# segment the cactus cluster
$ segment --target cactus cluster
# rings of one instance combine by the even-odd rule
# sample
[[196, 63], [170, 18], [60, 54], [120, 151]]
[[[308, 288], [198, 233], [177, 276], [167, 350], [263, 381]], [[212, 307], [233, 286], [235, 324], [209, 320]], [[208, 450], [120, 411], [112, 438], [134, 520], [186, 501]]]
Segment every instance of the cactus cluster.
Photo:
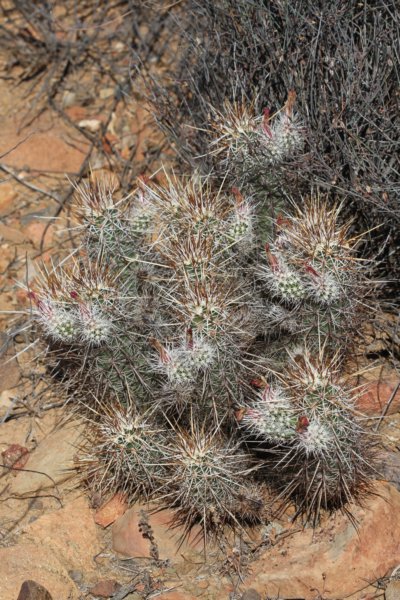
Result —
[[215, 121], [212, 126], [215, 134], [210, 146], [211, 152], [219, 157], [224, 176], [230, 180], [234, 180], [243, 189], [251, 189], [262, 194], [267, 190], [277, 192], [277, 187], [281, 187], [282, 183], [280, 165], [291, 159], [303, 149], [305, 137], [304, 126], [301, 119], [294, 109], [296, 94], [292, 90], [283, 108], [276, 114], [271, 116], [269, 108], [265, 108], [262, 115], [255, 114], [254, 109], [255, 102], [250, 106], [246, 103], [235, 103], [225, 102], [223, 112], [215, 112]]
[[274, 385], [263, 382], [259, 394], [246, 408], [238, 413], [238, 420], [245, 436], [256, 452], [263, 456], [271, 477], [272, 484], [283, 499], [296, 498], [299, 513], [304, 512], [311, 522], [316, 522], [321, 508], [330, 509], [344, 505], [365, 492], [366, 485], [373, 473], [373, 468], [367, 458], [372, 456], [366, 435], [359, 421], [350, 390], [340, 382], [336, 365], [322, 354], [311, 357], [306, 349], [292, 356], [286, 372], [278, 378]]
[[353, 410], [351, 395], [341, 386], [331, 356], [340, 356], [361, 305], [362, 264], [356, 259], [356, 241], [350, 237], [350, 223], [341, 222], [340, 208], [321, 196], [288, 202], [263, 231], [263, 214], [275, 201], [269, 192], [261, 195], [252, 186], [254, 160], [266, 173], [301, 149], [305, 138], [290, 95], [284, 109], [273, 119], [230, 107], [226, 116], [218, 115], [214, 128], [219, 132], [209, 151], [218, 153], [228, 178], [160, 176], [152, 179], [141, 177], [130, 196], [118, 198], [108, 184], [90, 183], [79, 189], [75, 208], [82, 245], [73, 258], [50, 271], [44, 270], [35, 288], [29, 291], [35, 318], [43, 337], [80, 390], [88, 420], [88, 444], [82, 449], [79, 465], [86, 483], [105, 494], [120, 490], [133, 501], [139, 498], [151, 499], [172, 508], [186, 533], [197, 522], [208, 532], [264, 517], [265, 484], [277, 490], [282, 498], [295, 500], [301, 513], [316, 519], [321, 508], [332, 508], [350, 500], [369, 480], [370, 470], [364, 432]]

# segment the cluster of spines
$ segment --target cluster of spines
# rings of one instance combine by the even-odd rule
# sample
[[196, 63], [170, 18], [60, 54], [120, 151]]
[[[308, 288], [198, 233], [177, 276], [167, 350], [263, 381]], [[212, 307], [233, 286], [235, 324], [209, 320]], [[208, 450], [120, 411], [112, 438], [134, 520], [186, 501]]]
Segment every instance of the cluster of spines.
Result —
[[100, 411], [101, 420], [93, 419], [87, 435], [87, 442], [81, 450], [78, 465], [83, 479], [90, 487], [92, 491], [106, 497], [118, 490], [127, 496], [130, 502], [145, 498], [149, 500], [164, 483], [167, 430], [158, 424], [151, 413], [138, 413], [133, 404], [108, 399], [107, 403], [97, 403], [95, 415]]
[[169, 384], [173, 385], [180, 386], [195, 382], [200, 371], [203, 371], [211, 366], [216, 358], [216, 349], [203, 337], [193, 336], [193, 330], [188, 330], [186, 337], [182, 344], [166, 349], [159, 340], [152, 340], [152, 344], [158, 355], [158, 364], [155, 368], [164, 374]]
[[253, 483], [249, 492], [247, 480], [256, 467], [249, 454], [243, 451], [238, 442], [228, 438], [217, 428], [207, 430], [192, 422], [186, 430], [176, 428], [166, 455], [172, 473], [166, 484], [163, 502], [176, 510], [176, 523], [183, 526], [184, 533], [188, 533], [194, 524], [199, 523], [206, 532], [222, 531], [225, 525], [240, 525], [244, 518], [254, 521], [260, 520], [263, 510], [263, 498], [262, 487]]
[[62, 344], [80, 344], [90, 346], [97, 346], [109, 341], [115, 328], [113, 322], [112, 313], [115, 306], [115, 284], [107, 271], [101, 268], [91, 269], [82, 268], [81, 264], [75, 262], [71, 269], [55, 269], [51, 274], [44, 270], [37, 291], [29, 290], [29, 296], [33, 304], [35, 317], [40, 324], [45, 334], [51, 339]]
[[237, 413], [237, 418], [248, 442], [263, 456], [268, 467], [276, 476], [275, 484], [283, 500], [287, 502], [294, 498], [298, 501], [299, 513], [304, 512], [313, 523], [318, 521], [320, 510], [335, 508], [353, 500], [366, 488], [373, 474], [372, 449], [367, 447], [367, 434], [355, 410], [351, 391], [338, 381], [336, 366], [322, 356], [313, 359], [304, 348], [302, 356], [292, 357], [291, 365], [284, 376], [280, 376], [281, 381], [271, 386], [264, 382], [262, 390], [251, 404]]
[[295, 206], [292, 214], [277, 218], [275, 226], [276, 231], [275, 238], [266, 245], [265, 259], [259, 269], [260, 280], [265, 282], [265, 289], [270, 301], [270, 314], [275, 315], [277, 324], [283, 328], [288, 321], [287, 329], [292, 330], [296, 321], [301, 335], [310, 334], [319, 343], [336, 343], [339, 337], [347, 335], [364, 299], [362, 268], [356, 257], [355, 248], [357, 240], [348, 239], [349, 224], [341, 225], [338, 220], [340, 207], [329, 207], [319, 197], [305, 200], [302, 208]]
[[277, 114], [271, 117], [269, 108], [264, 109], [263, 114], [257, 114], [253, 105], [226, 102], [222, 113], [215, 112], [214, 139], [211, 144], [211, 153], [217, 155], [224, 168], [225, 172], [229, 174], [232, 180], [246, 187], [258, 186], [267, 184], [269, 179], [273, 179], [273, 169], [297, 155], [304, 146], [304, 127], [299, 117], [294, 110], [295, 92], [291, 91], [284, 106]]

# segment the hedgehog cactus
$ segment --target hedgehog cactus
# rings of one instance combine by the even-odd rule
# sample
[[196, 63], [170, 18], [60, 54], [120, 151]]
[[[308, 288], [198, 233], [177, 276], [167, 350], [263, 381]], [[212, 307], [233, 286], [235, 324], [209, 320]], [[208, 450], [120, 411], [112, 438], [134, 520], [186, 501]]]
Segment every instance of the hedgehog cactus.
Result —
[[258, 453], [264, 454], [266, 462], [272, 473], [276, 473], [275, 485], [284, 500], [297, 499], [300, 512], [305, 512], [310, 521], [317, 522], [320, 510], [334, 508], [357, 497], [368, 487], [367, 483], [373, 474], [371, 449], [367, 447], [366, 434], [354, 408], [351, 391], [338, 381], [337, 367], [322, 355], [313, 360], [305, 349], [301, 356], [293, 357], [285, 375], [274, 388], [266, 384], [256, 400], [238, 414], [238, 419], [245, 436]]
[[[141, 177], [134, 192], [119, 200], [107, 184], [86, 184], [80, 191], [75, 210], [82, 244], [74, 259], [43, 274], [35, 290], [30, 291], [35, 319], [54, 354], [70, 370], [74, 386], [79, 386], [91, 424], [80, 462], [84, 476], [93, 488], [107, 494], [118, 488], [134, 500], [140, 497], [157, 499], [173, 508], [186, 531], [197, 521], [208, 531], [261, 517], [265, 482], [278, 489], [283, 498], [293, 497], [309, 516], [351, 499], [370, 477], [362, 427], [355, 417], [350, 395], [338, 382], [329, 357], [339, 354], [362, 305], [362, 264], [356, 258], [356, 240], [349, 236], [350, 223], [340, 223], [340, 208], [319, 197], [287, 204], [284, 215], [276, 215], [263, 232], [264, 197], [253, 193], [251, 165], [264, 166], [265, 172], [303, 147], [302, 127], [293, 110], [294, 94], [275, 118], [251, 116], [249, 109], [229, 108], [228, 117], [217, 122], [219, 137], [210, 151], [220, 154], [229, 180], [244, 185], [241, 189], [195, 174], [190, 178], [164, 177], [162, 183]], [[316, 364], [313, 357], [323, 346], [327, 357]], [[301, 346], [304, 358], [290, 358]]]
[[159, 425], [151, 412], [139, 414], [129, 401], [122, 404], [115, 400], [109, 404], [97, 401], [93, 415], [100, 414], [102, 419], [91, 418], [86, 445], [81, 449], [78, 465], [83, 480], [90, 485], [91, 490], [104, 496], [117, 490], [125, 495], [131, 502], [141, 498], [150, 499], [163, 483], [165, 475], [166, 438], [167, 432]]
[[[354, 327], [365, 296], [366, 282], [362, 265], [356, 256], [356, 244], [358, 240], [349, 239], [348, 232], [350, 224], [339, 224], [340, 207], [330, 207], [318, 197], [304, 201], [304, 207], [295, 206], [292, 214], [278, 217], [275, 225], [276, 231], [275, 239], [266, 246], [266, 259], [261, 265], [259, 273], [260, 280], [265, 282], [265, 290], [271, 298], [272, 304], [281, 308], [281, 319], [276, 322], [284, 326], [285, 319], [289, 321], [287, 329], [292, 330], [296, 321], [302, 337], [307, 338], [309, 347], [317, 350], [319, 345], [330, 344], [334, 350], [338, 345], [338, 340], [344, 343]], [[275, 308], [275, 314], [279, 315], [279, 308]]]
[[[222, 436], [218, 428], [205, 430], [192, 423], [186, 431], [176, 430], [168, 448], [167, 461], [170, 472], [166, 482], [163, 502], [176, 510], [176, 523], [183, 524], [185, 533], [189, 531], [194, 524], [199, 523], [208, 531], [222, 530], [224, 525], [238, 523], [238, 517], [242, 516], [243, 506], [246, 501], [251, 505], [254, 501], [254, 484], [250, 494], [247, 491], [246, 479], [251, 475], [255, 468], [250, 456], [241, 449], [237, 441]], [[262, 504], [258, 504], [258, 510], [261, 515]], [[257, 514], [253, 507], [252, 515], [253, 519]], [[258, 496], [262, 495], [258, 488]]]

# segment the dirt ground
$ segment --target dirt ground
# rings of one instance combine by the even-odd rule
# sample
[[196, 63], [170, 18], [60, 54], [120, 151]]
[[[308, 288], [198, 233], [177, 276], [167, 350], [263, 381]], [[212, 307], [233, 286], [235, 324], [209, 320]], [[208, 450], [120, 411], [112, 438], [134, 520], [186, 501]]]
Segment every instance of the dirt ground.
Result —
[[[400, 412], [399, 377], [393, 363], [380, 353], [385, 341], [376, 328], [368, 330], [358, 358], [370, 355], [361, 406], [382, 435], [383, 474], [377, 474], [376, 492], [363, 507], [354, 509], [359, 522], [358, 532], [344, 515], [326, 516], [318, 530], [303, 529], [290, 521], [290, 515], [207, 546], [207, 554], [196, 536], [179, 546], [179, 532], [168, 529], [169, 511], [149, 515], [147, 506], [128, 507], [123, 497], [117, 496], [105, 507], [80, 488], [72, 466], [84, 424], [65, 402], [64, 391], [50, 379], [41, 356], [45, 349], [30, 339], [25, 323], [30, 309], [24, 286], [36, 277], [41, 263], [50, 265], [53, 257], [65, 254], [75, 241], [66, 234], [74, 182], [92, 171], [99, 176], [116, 172], [121, 193], [128, 191], [134, 176], [146, 170], [157, 148], [158, 165], [169, 159], [161, 138], [139, 96], [131, 91], [118, 100], [112, 78], [94, 68], [78, 70], [58, 88], [56, 108], [40, 98], [34, 78], [23, 78], [21, 65], [10, 65], [9, 54], [2, 57], [0, 80], [0, 303], [0, 441], [2, 456], [0, 494], [0, 600], [34, 599], [81, 600], [88, 598], [190, 600], [194, 598], [244, 600], [276, 598], [313, 600], [351, 598], [355, 600], [378, 598], [400, 598], [396, 568], [400, 565]], [[112, 49], [122, 64], [130, 62], [122, 41]], [[23, 582], [31, 579], [50, 593], [33, 587], [19, 595]]]

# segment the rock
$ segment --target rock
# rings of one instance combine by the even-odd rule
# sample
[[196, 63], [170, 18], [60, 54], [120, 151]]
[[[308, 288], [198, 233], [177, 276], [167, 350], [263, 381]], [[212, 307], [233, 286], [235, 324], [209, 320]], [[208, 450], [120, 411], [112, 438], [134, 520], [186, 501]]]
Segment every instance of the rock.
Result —
[[[25, 176], [20, 172], [44, 171], [48, 173], [57, 173], [61, 175], [78, 173], [89, 148], [88, 141], [71, 126], [60, 119], [55, 119], [51, 111], [44, 111], [29, 125], [21, 123], [25, 120], [24, 110], [20, 110], [19, 114], [15, 114], [15, 118], [3, 119], [4, 123], [0, 131], [0, 155], [7, 151], [5, 162], [8, 166], [18, 171], [18, 176]], [[80, 119], [86, 118], [83, 114]]]
[[79, 598], [75, 585], [68, 577], [63, 568], [50, 549], [42, 547], [38, 547], [35, 543], [28, 543], [20, 542], [14, 546], [0, 548], [0, 570], [1, 592], [1, 600], [15, 600], [18, 592], [21, 588], [22, 583], [28, 578], [32, 578], [40, 576], [41, 581], [46, 581], [46, 587], [54, 600], [69, 599], [74, 600], [78, 600]]
[[28, 449], [18, 444], [12, 444], [5, 450], [1, 454], [3, 458], [3, 462], [6, 467], [12, 467], [12, 473], [15, 477], [17, 475], [17, 471], [14, 470], [22, 469], [28, 460], [29, 456], [29, 452]]
[[121, 586], [117, 581], [113, 580], [101, 580], [94, 586], [89, 590], [92, 595], [103, 598], [109, 598], [115, 594], [119, 590]]
[[400, 452], [388, 452], [382, 452], [379, 458], [379, 471], [384, 479], [396, 487], [400, 491]]
[[77, 105], [73, 105], [66, 108], [65, 112], [69, 118], [73, 121], [79, 121], [85, 119], [86, 115], [87, 115], [87, 111], [85, 107]]
[[101, 125], [101, 121], [97, 119], [84, 119], [78, 122], [78, 126], [91, 132], [94, 133], [100, 130]]
[[386, 413], [388, 415], [399, 412], [400, 408], [400, 388], [399, 386], [400, 380], [396, 372], [386, 374], [385, 378], [374, 381], [367, 384], [363, 392], [356, 401], [357, 408], [366, 415], [375, 416], [380, 416], [391, 398], [392, 399]]
[[92, 512], [85, 496], [81, 496], [61, 509], [44, 515], [23, 530], [25, 538], [35, 542], [39, 545], [43, 545], [53, 550], [54, 554], [61, 559], [63, 563], [70, 571], [78, 568], [87, 575], [87, 570], [83, 568], [89, 561], [91, 566], [90, 570], [96, 572], [96, 566], [92, 558], [102, 549], [99, 540], [98, 531], [93, 521]]
[[106, 527], [115, 522], [117, 518], [121, 517], [126, 511], [128, 507], [126, 499], [126, 495], [121, 493], [116, 493], [111, 500], [106, 503], [97, 510], [94, 519], [95, 523], [105, 528]]
[[[203, 549], [203, 543], [202, 530], [199, 528], [193, 528], [191, 535], [181, 544], [180, 536], [184, 533], [179, 529], [171, 529], [170, 526], [173, 514], [170, 510], [163, 510], [147, 516], [158, 548], [160, 559], [179, 559], [180, 555], [190, 551], [201, 552]], [[147, 508], [140, 505], [136, 505], [126, 511], [124, 515], [116, 520], [112, 527], [112, 541], [114, 550], [125, 556], [134, 557], [150, 557], [151, 544], [149, 540], [143, 537], [139, 530], [141, 518], [140, 510]]]
[[11, 391], [7, 390], [0, 392], [0, 418], [4, 417], [4, 414], [5, 416], [10, 409], [11, 411], [14, 395]]
[[54, 600], [79, 600], [83, 596], [69, 575], [78, 569], [84, 573], [88, 580], [96, 580], [98, 576], [98, 567], [92, 558], [104, 549], [104, 540], [99, 539], [98, 530], [93, 521], [93, 516], [86, 499], [82, 496], [62, 508], [43, 516], [21, 529], [18, 542], [15, 546], [0, 548], [0, 564], [1, 600], [15, 600], [16, 592], [27, 579], [36, 579], [40, 573], [40, 578]]
[[52, 597], [48, 591], [41, 585], [32, 580], [27, 580], [22, 584], [20, 592], [18, 596], [17, 600], [52, 600]]
[[251, 588], [242, 593], [241, 600], [262, 600], [261, 596], [255, 589]]
[[311, 600], [315, 598], [315, 589], [323, 590], [324, 600], [348, 597], [362, 589], [365, 594], [372, 592], [374, 588], [366, 588], [366, 582], [382, 577], [391, 569], [400, 563], [400, 493], [393, 487], [385, 483], [376, 483], [375, 495], [368, 496], [364, 507], [351, 507], [352, 513], [359, 523], [357, 531], [348, 519], [339, 513], [327, 518], [323, 526], [315, 530], [305, 529], [286, 538], [268, 550], [256, 561], [252, 565], [252, 574], [243, 584], [254, 589], [262, 595], [267, 591], [270, 596], [279, 595], [283, 597]]
[[385, 600], [399, 600], [400, 598], [400, 580], [392, 580], [394, 581], [390, 581], [385, 591]]
[[68, 90], [65, 90], [62, 97], [62, 104], [63, 108], [69, 108], [76, 104], [76, 93], [72, 91]]
[[84, 577], [82, 571], [76, 569], [72, 569], [68, 571], [68, 573], [69, 577], [75, 582], [78, 587], [82, 586], [84, 582]]
[[27, 467], [31, 472], [21, 472], [16, 479], [12, 483], [10, 489], [10, 494], [18, 496], [31, 495], [45, 489], [54, 488], [54, 485], [64, 481], [73, 476], [73, 458], [76, 451], [76, 446], [83, 429], [82, 423], [65, 424], [61, 429], [54, 431], [44, 438], [36, 449], [31, 453]]
[[102, 88], [99, 93], [100, 98], [102, 99], [106, 99], [111, 97], [114, 96], [114, 92], [115, 92], [114, 88]]

